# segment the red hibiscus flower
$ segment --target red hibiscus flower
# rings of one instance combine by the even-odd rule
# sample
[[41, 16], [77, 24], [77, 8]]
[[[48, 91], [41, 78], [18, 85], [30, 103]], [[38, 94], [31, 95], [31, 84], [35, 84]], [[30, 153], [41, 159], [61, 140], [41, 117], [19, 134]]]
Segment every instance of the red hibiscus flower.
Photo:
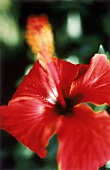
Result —
[[1, 122], [1, 128], [15, 137], [19, 141], [27, 146], [42, 158], [46, 156], [46, 147], [52, 135], [57, 134], [59, 144], [57, 160], [61, 170], [97, 170], [101, 166], [105, 164], [110, 158], [110, 118], [108, 114], [105, 110], [100, 112], [94, 112], [87, 102], [93, 103], [97, 105], [106, 104], [110, 105], [110, 64], [107, 59], [105, 55], [101, 54], [95, 54], [92, 58], [89, 65], [79, 64], [72, 64], [66, 61], [59, 59], [50, 57], [50, 53], [48, 52], [47, 48], [41, 48], [42, 42], [40, 46], [42, 55], [38, 53], [38, 59], [29, 73], [23, 80], [8, 105], [8, 106], [0, 106]]

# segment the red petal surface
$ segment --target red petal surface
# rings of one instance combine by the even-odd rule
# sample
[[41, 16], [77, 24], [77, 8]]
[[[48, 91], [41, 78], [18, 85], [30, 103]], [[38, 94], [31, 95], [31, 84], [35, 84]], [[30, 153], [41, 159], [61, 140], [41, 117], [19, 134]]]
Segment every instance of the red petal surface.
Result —
[[[11, 103], [12, 101], [27, 100], [33, 98], [35, 99], [36, 98], [40, 100], [45, 100], [49, 98], [49, 99], [53, 97], [52, 101], [53, 99], [54, 101], [56, 96], [57, 98], [57, 89], [55, 93], [55, 89], [52, 91], [53, 88], [55, 88], [54, 84], [52, 84], [52, 80], [51, 82], [52, 76], [51, 78], [48, 72], [45, 68], [45, 64], [43, 69], [42, 65], [37, 61], [29, 73], [24, 79], [18, 88], [13, 97]], [[57, 86], [60, 88], [63, 94], [63, 96], [67, 96], [69, 93], [70, 88], [71, 84], [75, 77], [76, 77], [81, 74], [80, 71], [81, 68], [84, 72], [87, 68], [87, 66], [85, 65], [75, 65], [65, 61], [57, 59], [56, 59], [52, 61], [54, 65], [58, 74], [58, 77], [56, 77]], [[50, 95], [51, 93], [51, 96]]]
[[46, 151], [45, 147], [47, 146], [49, 138], [54, 134], [58, 116], [53, 112], [53, 110], [52, 106], [45, 105], [42, 103], [30, 100], [31, 101], [23, 101], [15, 102], [8, 106], [1, 106], [0, 108], [1, 126], [0, 128], [11, 134], [13, 136], [19, 141], [21, 142], [32, 150], [36, 153], [41, 157], [45, 157], [46, 155]]
[[87, 65], [81, 64], [72, 64], [63, 60], [59, 60], [61, 59], [57, 60], [56, 61], [56, 68], [59, 76], [60, 86], [62, 90], [63, 95], [66, 97], [70, 96], [69, 95], [70, 88], [73, 81], [73, 80], [78, 78], [83, 74], [84, 74], [88, 67]]
[[12, 99], [17, 100], [23, 99], [25, 100], [29, 98], [29, 97], [32, 98], [42, 99], [42, 100], [46, 98], [47, 98], [49, 89], [50, 87], [48, 78], [46, 70], [44, 70], [38, 61], [34, 64], [34, 65], [32, 69], [31, 70], [28, 75], [26, 75], [22, 82], [15, 93]]
[[94, 113], [90, 107], [85, 104], [78, 104], [74, 109], [73, 117], [62, 117], [62, 118], [61, 122], [60, 122], [56, 132], [58, 135], [59, 146], [58, 155], [58, 159], [59, 167], [63, 170], [96, 170], [110, 159], [110, 118], [106, 111], [103, 111], [99, 113]]
[[71, 96], [76, 97], [79, 103], [82, 102], [92, 102], [98, 104], [102, 104], [106, 103], [110, 105], [110, 64], [108, 60], [107, 60], [105, 55], [101, 54], [96, 54], [91, 60], [90, 64], [85, 74], [78, 80], [74, 82], [73, 83], [71, 89]]

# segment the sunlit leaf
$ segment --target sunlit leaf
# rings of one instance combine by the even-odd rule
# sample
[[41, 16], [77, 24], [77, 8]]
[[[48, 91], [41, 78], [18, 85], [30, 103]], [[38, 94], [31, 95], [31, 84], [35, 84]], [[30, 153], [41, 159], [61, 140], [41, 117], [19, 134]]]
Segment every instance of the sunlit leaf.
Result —
[[98, 53], [101, 54], [106, 54], [104, 49], [103, 45], [100, 45], [99, 48]]

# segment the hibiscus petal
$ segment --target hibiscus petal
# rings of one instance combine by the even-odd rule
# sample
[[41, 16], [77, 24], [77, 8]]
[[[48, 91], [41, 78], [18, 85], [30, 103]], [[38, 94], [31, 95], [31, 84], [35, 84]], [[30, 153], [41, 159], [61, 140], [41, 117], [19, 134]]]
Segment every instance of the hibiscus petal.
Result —
[[94, 113], [90, 107], [85, 104], [78, 104], [74, 109], [73, 116], [71, 117], [62, 117], [62, 119], [58, 125], [56, 132], [58, 136], [59, 146], [58, 155], [58, 159], [59, 167], [63, 170], [68, 170], [66, 169], [73, 170], [96, 170], [101, 166], [105, 164], [110, 158], [110, 118], [106, 111], [103, 111], [99, 113]]
[[12, 99], [13, 100], [17, 101], [25, 99], [23, 100], [25, 100], [30, 97], [31, 98], [43, 99], [47, 98], [49, 89], [50, 89], [49, 81], [48, 79], [46, 70], [43, 69], [43, 68], [38, 61], [34, 64], [34, 66], [33, 67], [28, 74], [28, 75], [25, 76], [22, 82], [19, 86]]
[[55, 64], [59, 77], [59, 81], [60, 87], [62, 90], [63, 95], [66, 97], [70, 96], [69, 95], [69, 93], [72, 82], [78, 78], [80, 78], [86, 71], [88, 67], [88, 65], [80, 64], [76, 64], [76, 65], [66, 61], [59, 59], [60, 60], [56, 60]]
[[33, 100], [28, 100], [30, 101], [23, 101], [15, 102], [11, 104], [8, 106], [1, 106], [0, 108], [1, 126], [0, 128], [11, 134], [13, 136], [19, 141], [21, 142], [32, 150], [40, 156], [41, 158], [46, 156], [46, 150], [45, 148], [47, 145], [50, 137], [54, 134], [58, 116], [53, 112], [53, 107], [39, 102], [37, 102]]
[[[105, 55], [101, 54], [96, 54], [91, 60], [90, 64], [85, 74], [78, 80], [77, 80], [72, 84], [70, 94], [72, 97], [77, 98], [78, 102], [91, 102], [97, 104], [101, 104], [108, 103], [106, 104], [110, 105], [110, 64], [107, 59]], [[78, 99], [79, 97], [79, 101]]]
[[[36, 98], [43, 101], [43, 100], [56, 101], [58, 96], [58, 92], [55, 87], [54, 83], [50, 80], [54, 79], [49, 74], [47, 70], [45, 65], [43, 66], [41, 65], [39, 61], [37, 61], [31, 70], [28, 75], [26, 75], [22, 82], [15, 93], [11, 101], [11, 102], [15, 101], [32, 99], [32, 98], [36, 99]], [[76, 77], [81, 75], [87, 68], [87, 66], [85, 65], [79, 65], [81, 64], [75, 65], [70, 63], [62, 60], [57, 59], [53, 59], [54, 69], [55, 67], [57, 75], [55, 75], [57, 86], [61, 91], [62, 95], [65, 97], [69, 95], [69, 92], [71, 84]], [[81, 70], [83, 71], [80, 71]]]

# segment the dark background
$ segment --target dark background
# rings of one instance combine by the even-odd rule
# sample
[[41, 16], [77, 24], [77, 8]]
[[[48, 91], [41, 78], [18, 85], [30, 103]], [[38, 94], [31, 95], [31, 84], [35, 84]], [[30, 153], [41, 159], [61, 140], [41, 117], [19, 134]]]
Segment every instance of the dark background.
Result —
[[[60, 58], [67, 59], [71, 56], [76, 58], [78, 63], [89, 63], [90, 59], [94, 54], [98, 52], [99, 46], [102, 43], [106, 51], [110, 51], [110, 1], [103, 0], [97, 1], [93, 0], [71, 1], [58, 1], [53, 0], [49, 1], [25, 0], [6, 0], [0, 6], [0, 23], [1, 25], [0, 36], [1, 72], [1, 105], [7, 104], [13, 95], [18, 85], [25, 73], [27, 69], [30, 65], [34, 63], [34, 55], [31, 50], [26, 43], [24, 38], [25, 30], [27, 19], [30, 15], [35, 14], [39, 14], [46, 13], [52, 26], [55, 41], [56, 55]], [[47, 158], [41, 159], [35, 154], [25, 147], [19, 143], [11, 136], [5, 132], [1, 130], [1, 141], [0, 162], [1, 170], [56, 170], [57, 168], [56, 159], [57, 147], [57, 137], [55, 136], [51, 139], [50, 144], [48, 148], [49, 152]], [[73, 16], [77, 14], [80, 17], [82, 34], [76, 38], [69, 36], [66, 27], [69, 16]], [[110, 168], [102, 167], [101, 170], [110, 169]]]

